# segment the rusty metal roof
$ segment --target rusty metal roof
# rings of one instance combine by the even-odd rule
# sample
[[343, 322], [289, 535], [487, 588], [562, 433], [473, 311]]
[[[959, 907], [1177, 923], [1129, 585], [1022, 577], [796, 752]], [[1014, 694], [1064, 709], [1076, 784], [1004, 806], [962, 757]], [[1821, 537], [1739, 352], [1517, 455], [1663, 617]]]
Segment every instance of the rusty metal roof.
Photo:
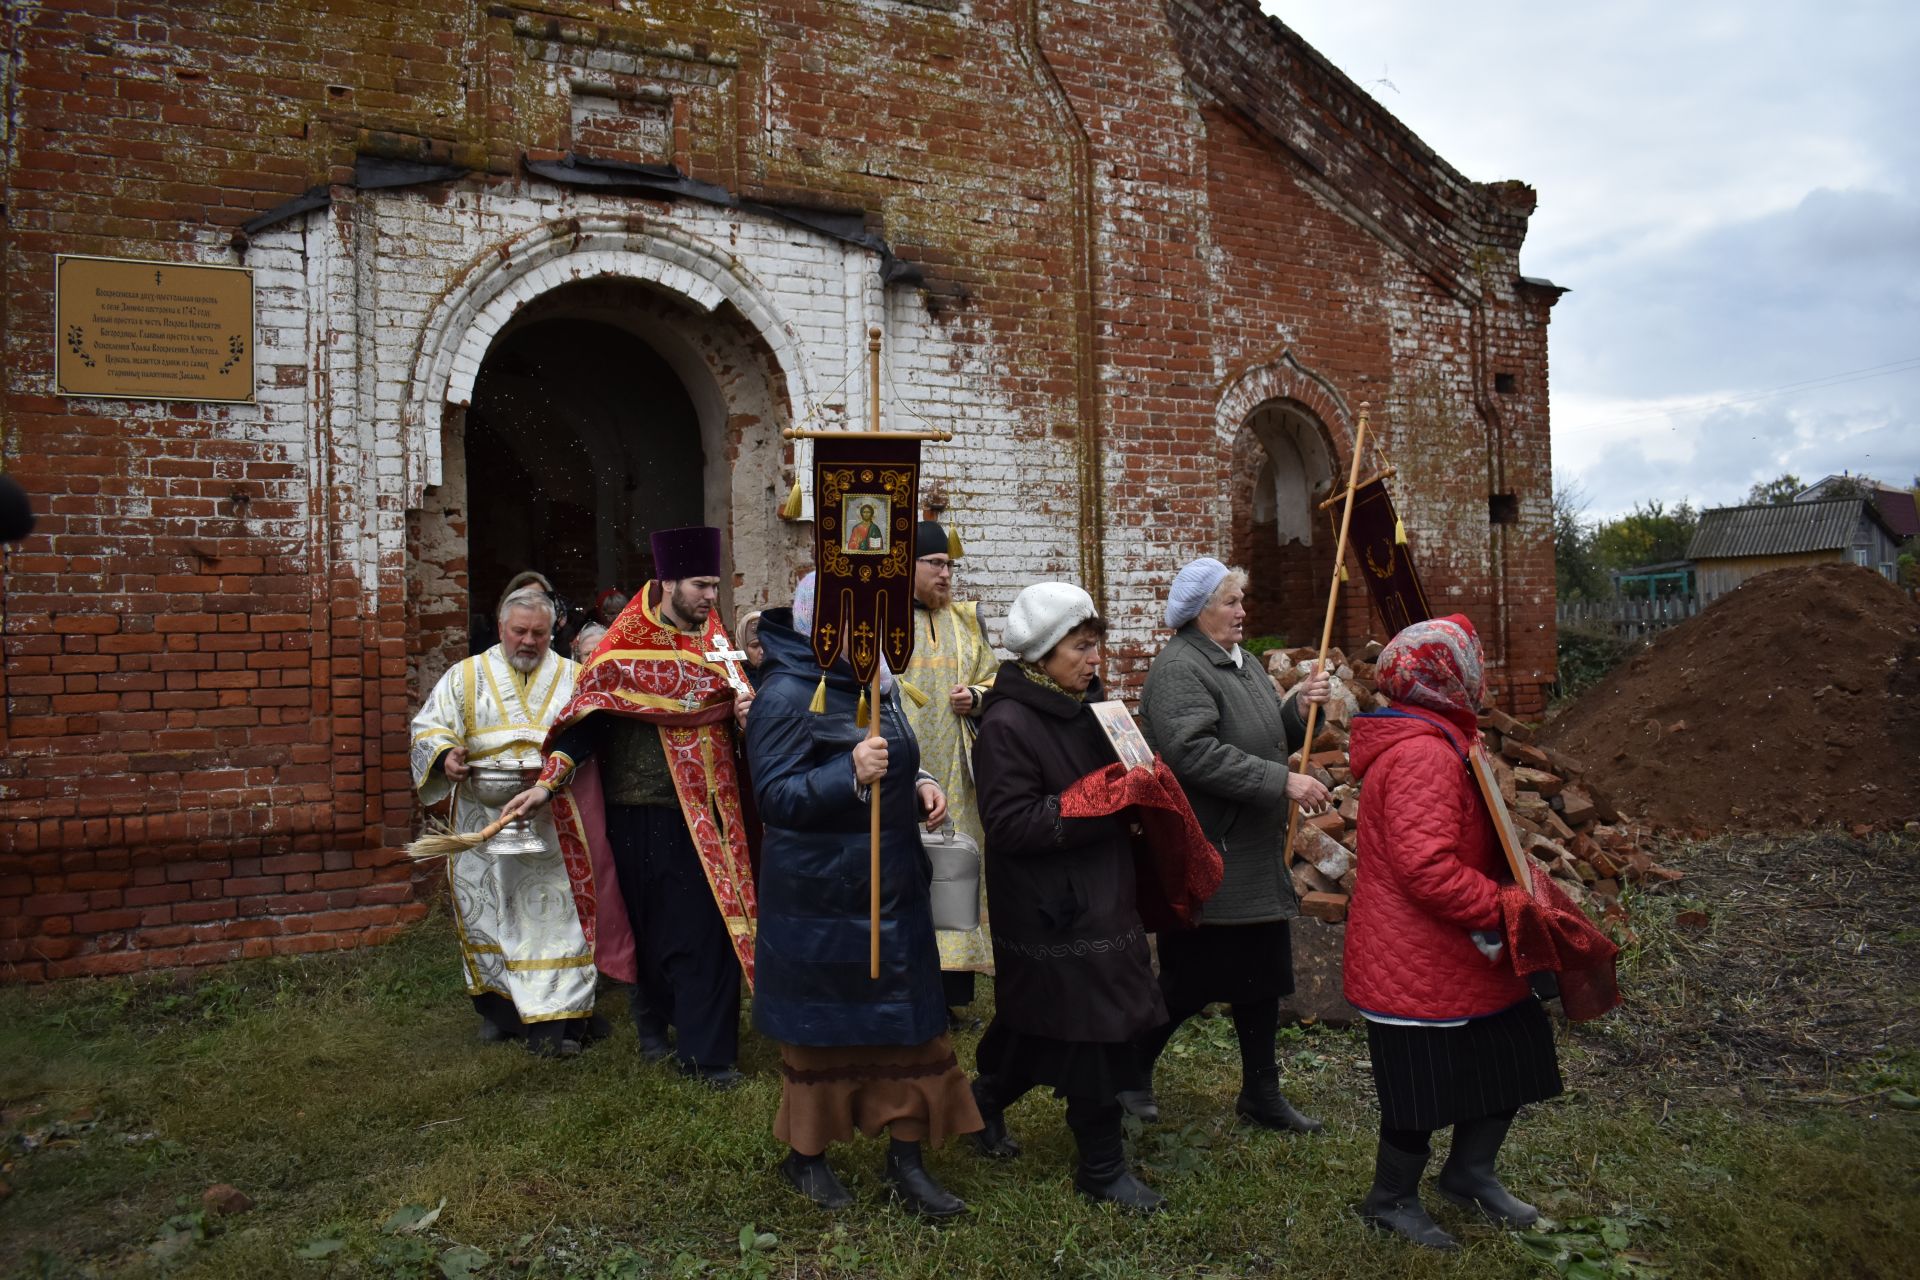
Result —
[[1698, 527], [1688, 547], [1688, 558], [1694, 560], [1791, 554], [1851, 548], [1867, 501], [1857, 498], [1748, 506], [1704, 510]]

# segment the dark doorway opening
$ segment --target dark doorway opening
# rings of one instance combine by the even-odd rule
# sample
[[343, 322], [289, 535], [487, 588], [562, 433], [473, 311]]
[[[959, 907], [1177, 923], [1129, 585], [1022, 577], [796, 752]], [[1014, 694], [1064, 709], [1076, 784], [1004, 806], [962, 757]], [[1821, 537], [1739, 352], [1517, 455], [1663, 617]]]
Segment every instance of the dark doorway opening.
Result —
[[1315, 419], [1291, 402], [1268, 402], [1251, 413], [1235, 441], [1233, 457], [1233, 558], [1249, 571], [1246, 634], [1249, 638], [1282, 638], [1287, 646], [1317, 645], [1333, 566], [1335, 528], [1318, 505], [1333, 484], [1332, 455], [1324, 432]]
[[473, 652], [494, 643], [496, 605], [506, 584], [523, 569], [545, 573], [579, 624], [607, 588], [628, 596], [653, 574], [648, 535], [656, 529], [703, 523], [705, 460], [696, 408], [679, 376], [646, 342], [611, 323], [564, 317], [534, 321], [508, 330], [494, 343], [477, 377], [465, 432], [469, 512], [469, 573]]

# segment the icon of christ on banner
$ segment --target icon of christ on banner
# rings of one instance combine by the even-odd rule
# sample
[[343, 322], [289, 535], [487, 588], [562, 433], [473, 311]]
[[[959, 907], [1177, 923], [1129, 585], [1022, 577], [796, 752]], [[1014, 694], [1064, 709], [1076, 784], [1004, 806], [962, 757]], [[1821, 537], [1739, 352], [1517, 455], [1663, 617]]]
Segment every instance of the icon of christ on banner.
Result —
[[890, 550], [890, 499], [884, 494], [858, 493], [844, 496], [842, 500], [842, 525], [847, 531], [844, 549], [848, 554], [884, 555]]

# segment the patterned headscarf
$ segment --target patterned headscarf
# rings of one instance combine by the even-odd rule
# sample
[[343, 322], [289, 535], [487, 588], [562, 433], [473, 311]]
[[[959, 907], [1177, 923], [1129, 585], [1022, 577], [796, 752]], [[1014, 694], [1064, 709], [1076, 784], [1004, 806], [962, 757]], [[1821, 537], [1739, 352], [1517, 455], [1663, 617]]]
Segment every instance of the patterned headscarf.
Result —
[[1412, 624], [1395, 635], [1378, 657], [1375, 675], [1376, 687], [1391, 700], [1437, 711], [1475, 715], [1485, 692], [1483, 652], [1472, 624], [1464, 615], [1457, 614]]
[[792, 606], [794, 630], [802, 636], [811, 636], [816, 602], [816, 572], [809, 571], [796, 587]]

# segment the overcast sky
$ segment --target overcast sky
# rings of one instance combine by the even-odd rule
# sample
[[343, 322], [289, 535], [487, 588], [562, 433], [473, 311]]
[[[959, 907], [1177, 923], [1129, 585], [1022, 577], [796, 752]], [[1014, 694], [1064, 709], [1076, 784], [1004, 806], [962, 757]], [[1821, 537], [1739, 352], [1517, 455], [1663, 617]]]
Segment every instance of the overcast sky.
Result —
[[1553, 311], [1550, 348], [1555, 472], [1583, 488], [1590, 516], [1613, 515], [1648, 499], [1716, 507], [1741, 502], [1751, 484], [1790, 471], [1809, 481], [1846, 469], [1909, 485], [1920, 471], [1920, 6], [1905, 0], [1524, 3], [1519, 0], [1262, 0], [1265, 4], [1470, 179], [1523, 179], [1539, 191], [1521, 269], [1571, 288]]

